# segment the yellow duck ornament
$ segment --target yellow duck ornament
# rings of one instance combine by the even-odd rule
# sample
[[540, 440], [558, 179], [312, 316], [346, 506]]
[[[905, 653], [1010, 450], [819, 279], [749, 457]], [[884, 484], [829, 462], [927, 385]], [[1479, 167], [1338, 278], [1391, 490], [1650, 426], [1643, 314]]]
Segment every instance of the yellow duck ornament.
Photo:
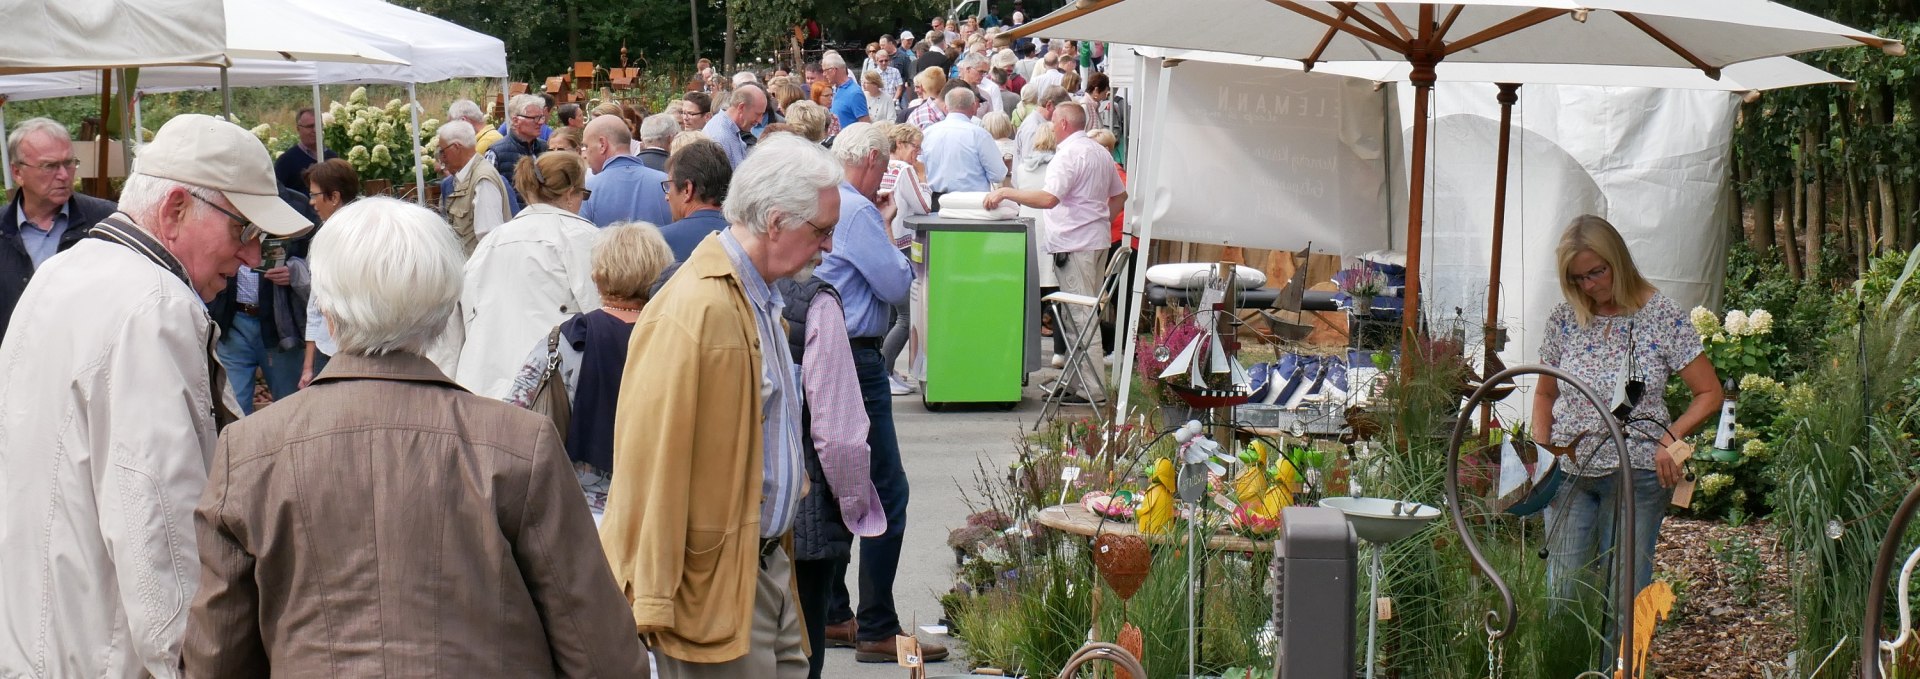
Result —
[[1173, 463], [1168, 459], [1162, 458], [1155, 463], [1152, 474], [1136, 514], [1138, 530], [1142, 533], [1152, 534], [1164, 532], [1172, 523], [1175, 512], [1175, 501], [1174, 490], [1176, 483], [1176, 475]]
[[1293, 504], [1294, 494], [1299, 487], [1298, 472], [1290, 461], [1282, 456], [1277, 471], [1280, 483], [1276, 484], [1269, 479], [1268, 464], [1272, 452], [1264, 442], [1256, 441], [1252, 444], [1258, 458], [1246, 465], [1234, 481], [1236, 498], [1251, 514], [1268, 519], [1276, 519], [1282, 508]]

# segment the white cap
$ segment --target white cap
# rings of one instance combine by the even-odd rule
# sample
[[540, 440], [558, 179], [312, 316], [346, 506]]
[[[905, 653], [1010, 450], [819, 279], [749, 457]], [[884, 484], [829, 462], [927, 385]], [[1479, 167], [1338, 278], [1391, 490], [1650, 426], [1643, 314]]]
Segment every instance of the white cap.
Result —
[[1020, 11], [1013, 12], [1012, 19], [1015, 26], [1019, 25], [1025, 22], [1025, 17], [1024, 13]]
[[903, 40], [911, 40], [915, 37], [912, 32], [907, 30], [903, 30], [900, 34], [900, 38]]
[[183, 114], [172, 118], [156, 132], [153, 141], [139, 148], [132, 173], [167, 179], [220, 192], [247, 220], [268, 234], [280, 237], [297, 236], [314, 225], [281, 199], [272, 159], [265, 147], [254, 134], [232, 123], [203, 114]]

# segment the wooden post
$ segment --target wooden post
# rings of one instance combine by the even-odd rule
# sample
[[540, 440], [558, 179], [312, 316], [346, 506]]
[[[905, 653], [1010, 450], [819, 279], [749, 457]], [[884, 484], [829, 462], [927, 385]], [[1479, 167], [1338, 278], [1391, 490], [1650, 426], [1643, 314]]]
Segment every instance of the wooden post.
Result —
[[[1496, 183], [1494, 189], [1494, 201], [1487, 310], [1483, 321], [1484, 329], [1483, 345], [1484, 349], [1483, 377], [1491, 377], [1496, 359], [1496, 338], [1500, 321], [1499, 309], [1500, 287], [1502, 275], [1503, 245], [1506, 212], [1512, 117], [1512, 107], [1517, 101], [1517, 91], [1520, 85], [1516, 83], [1500, 83], [1497, 98], [1500, 108], [1500, 121], [1496, 163]], [[1480, 422], [1483, 431], [1488, 428], [1492, 418], [1493, 404], [1490, 400], [1482, 410]]]

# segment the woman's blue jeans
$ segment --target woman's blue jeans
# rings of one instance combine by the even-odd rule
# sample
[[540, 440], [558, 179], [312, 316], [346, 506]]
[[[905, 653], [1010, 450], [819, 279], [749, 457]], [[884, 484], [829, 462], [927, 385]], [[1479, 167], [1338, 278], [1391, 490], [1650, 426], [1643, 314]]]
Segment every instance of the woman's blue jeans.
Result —
[[[1615, 501], [1617, 484], [1615, 474], [1596, 477], [1566, 476], [1558, 495], [1548, 512], [1549, 551], [1548, 582], [1557, 604], [1574, 600], [1582, 594], [1582, 575], [1589, 574], [1599, 577], [1585, 579], [1602, 594], [1610, 592], [1616, 535]], [[1651, 582], [1654, 551], [1672, 490], [1661, 486], [1655, 471], [1634, 469], [1633, 473], [1635, 594]]]

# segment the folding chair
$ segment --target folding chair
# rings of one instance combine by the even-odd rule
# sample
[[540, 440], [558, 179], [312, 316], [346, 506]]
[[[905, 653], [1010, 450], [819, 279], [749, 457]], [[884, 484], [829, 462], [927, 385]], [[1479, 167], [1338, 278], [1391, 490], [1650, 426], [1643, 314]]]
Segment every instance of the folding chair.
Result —
[[[1106, 308], [1114, 302], [1129, 260], [1133, 253], [1131, 248], [1121, 247], [1114, 252], [1105, 271], [1104, 281], [1098, 297], [1056, 291], [1041, 300], [1053, 306], [1054, 318], [1059, 319], [1058, 330], [1064, 331], [1067, 305], [1090, 308], [1089, 320], [1068, 342], [1068, 353], [1059, 378], [1044, 399], [1041, 413], [1034, 425], [1035, 431], [1056, 414], [1071, 385], [1069, 381], [1076, 379], [1080, 365], [1089, 360], [1088, 352], [1100, 337], [1099, 317]], [[1078, 384], [1085, 390], [1092, 385]]]

